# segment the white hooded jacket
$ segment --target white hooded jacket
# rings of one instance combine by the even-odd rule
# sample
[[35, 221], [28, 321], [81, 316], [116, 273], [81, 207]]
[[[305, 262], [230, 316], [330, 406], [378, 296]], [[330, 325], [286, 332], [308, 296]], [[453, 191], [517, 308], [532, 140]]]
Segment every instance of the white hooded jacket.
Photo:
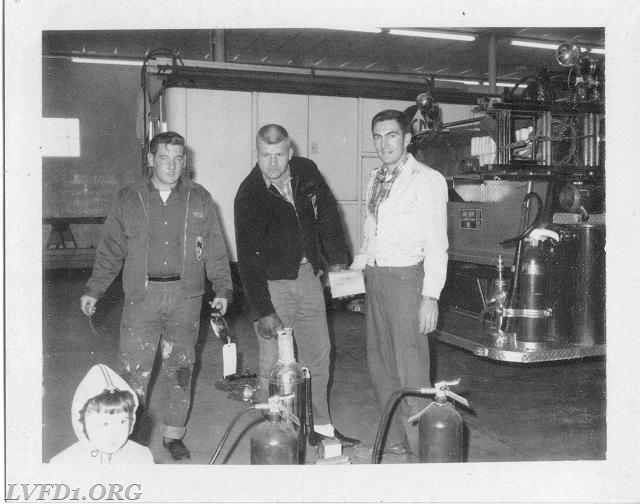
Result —
[[[120, 376], [107, 366], [103, 364], [97, 364], [90, 369], [78, 386], [72, 399], [71, 414], [72, 425], [78, 441], [52, 458], [49, 463], [65, 465], [89, 465], [112, 464], [116, 465], [137, 464], [153, 464], [153, 457], [149, 449], [129, 439], [117, 452], [110, 454], [102, 453], [93, 446], [85, 434], [83, 424], [81, 420], [80, 413], [87, 401], [101, 393], [106, 389], [126, 390], [132, 393], [135, 401], [135, 408], [133, 414], [135, 423], [135, 412], [138, 406], [138, 398], [134, 391]], [[130, 428], [133, 429], [133, 422]]]

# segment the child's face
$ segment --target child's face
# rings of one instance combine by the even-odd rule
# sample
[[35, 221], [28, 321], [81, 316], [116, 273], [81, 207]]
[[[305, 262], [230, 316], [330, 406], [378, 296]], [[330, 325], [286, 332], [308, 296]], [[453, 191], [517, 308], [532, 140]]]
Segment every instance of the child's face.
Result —
[[108, 413], [104, 413], [88, 410], [85, 414], [84, 418], [86, 434], [93, 446], [104, 453], [113, 453], [119, 450], [126, 442], [128, 438], [130, 429], [130, 420], [129, 413], [125, 412], [112, 414]]

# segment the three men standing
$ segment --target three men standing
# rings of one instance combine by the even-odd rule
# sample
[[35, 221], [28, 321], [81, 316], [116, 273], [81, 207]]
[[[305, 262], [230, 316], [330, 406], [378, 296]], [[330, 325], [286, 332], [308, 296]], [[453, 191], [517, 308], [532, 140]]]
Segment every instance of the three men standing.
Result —
[[[105, 234], [97, 250], [93, 273], [81, 301], [81, 310], [91, 316], [97, 302], [124, 265], [123, 282], [125, 301], [122, 318], [120, 344], [124, 377], [144, 400], [158, 345], [162, 355], [162, 370], [170, 389], [162, 424], [163, 443], [176, 461], [191, 457], [182, 441], [190, 403], [191, 376], [206, 272], [216, 294], [212, 305], [224, 314], [232, 286], [224, 240], [209, 192], [183, 175], [185, 164], [184, 138], [170, 131], [153, 138], [148, 161], [154, 167], [152, 176], [122, 189], [105, 224]], [[293, 328], [299, 362], [310, 370], [315, 424], [313, 443], [324, 437], [335, 437], [345, 446], [356, 446], [360, 441], [341, 434], [332, 424], [327, 396], [331, 345], [329, 337], [323, 289], [319, 278], [323, 271], [337, 271], [346, 267], [348, 253], [336, 201], [314, 162], [294, 155], [287, 131], [281, 125], [269, 124], [257, 131], [257, 164], [239, 187], [234, 204], [234, 213], [239, 272], [259, 343], [259, 373], [263, 394], [268, 391], [268, 374], [278, 357], [277, 330], [286, 326]], [[392, 392], [404, 387], [430, 385], [428, 333], [435, 329], [438, 316], [438, 299], [446, 277], [448, 241], [446, 231], [447, 184], [440, 173], [418, 162], [407, 150], [411, 137], [407, 115], [397, 110], [383, 110], [371, 120], [375, 149], [384, 166], [372, 172], [367, 191], [367, 213], [362, 251], [365, 258], [367, 353], [369, 371], [378, 400], [383, 406]], [[419, 410], [421, 401], [405, 397], [388, 433], [387, 452], [417, 454], [417, 428], [408, 424], [407, 418]]]

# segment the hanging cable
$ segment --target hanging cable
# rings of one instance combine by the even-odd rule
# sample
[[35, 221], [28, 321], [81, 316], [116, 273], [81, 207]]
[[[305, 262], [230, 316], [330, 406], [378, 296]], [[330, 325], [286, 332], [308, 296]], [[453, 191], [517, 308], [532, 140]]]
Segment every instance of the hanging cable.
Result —
[[381, 459], [382, 451], [384, 440], [390, 417], [397, 402], [406, 394], [420, 395], [422, 393], [422, 389], [418, 388], [409, 387], [407, 388], [402, 388], [392, 393], [389, 397], [385, 406], [379, 425], [372, 452], [371, 461], [372, 464], [379, 464]]

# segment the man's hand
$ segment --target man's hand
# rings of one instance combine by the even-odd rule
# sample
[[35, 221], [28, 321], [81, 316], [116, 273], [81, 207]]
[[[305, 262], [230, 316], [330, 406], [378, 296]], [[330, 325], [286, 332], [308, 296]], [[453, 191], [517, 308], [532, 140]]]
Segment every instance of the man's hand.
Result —
[[254, 324], [255, 328], [258, 333], [260, 337], [267, 339], [276, 338], [277, 340], [277, 330], [285, 328], [280, 318], [276, 312], [275, 312], [258, 319]]
[[347, 265], [345, 264], [333, 264], [328, 267], [328, 272], [334, 272], [343, 271], [347, 269]]
[[438, 317], [438, 301], [434, 298], [423, 296], [419, 310], [419, 329], [420, 335], [426, 335], [436, 328]]
[[80, 301], [80, 306], [81, 310], [85, 315], [90, 316], [94, 314], [96, 310], [95, 306], [98, 300], [88, 295], [82, 295]]
[[212, 309], [218, 311], [221, 315], [225, 315], [226, 312], [228, 308], [228, 300], [225, 298], [219, 297], [215, 297], [210, 303], [210, 305]]

